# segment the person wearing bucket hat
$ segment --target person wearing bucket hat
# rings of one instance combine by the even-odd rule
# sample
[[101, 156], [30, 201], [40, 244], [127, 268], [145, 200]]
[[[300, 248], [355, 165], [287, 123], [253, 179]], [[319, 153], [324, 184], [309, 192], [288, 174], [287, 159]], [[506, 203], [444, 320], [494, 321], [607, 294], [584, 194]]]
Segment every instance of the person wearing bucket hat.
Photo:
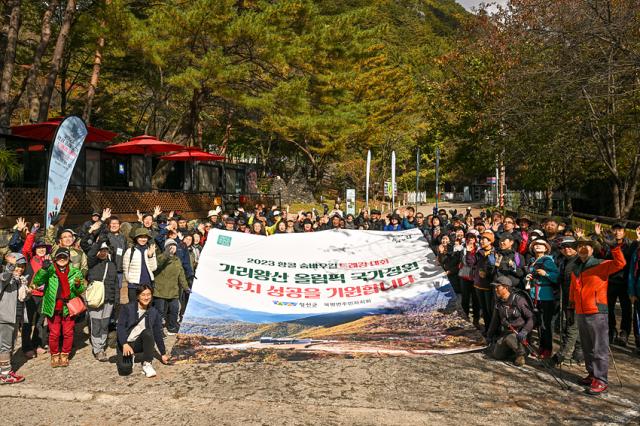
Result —
[[[99, 285], [97, 282], [101, 282], [104, 290], [104, 299], [102, 305], [98, 306], [88, 305], [88, 313], [90, 325], [90, 342], [95, 359], [101, 362], [106, 362], [108, 359], [106, 354], [107, 346], [107, 337], [109, 329], [110, 319], [116, 302], [116, 298], [119, 297], [118, 284], [118, 269], [113, 256], [111, 247], [107, 241], [103, 241], [94, 243], [88, 252], [89, 266], [89, 271], [87, 279], [89, 286]], [[87, 294], [90, 294], [90, 290], [87, 290]], [[91, 301], [87, 296], [87, 302]]]
[[607, 295], [608, 277], [624, 268], [626, 262], [620, 246], [611, 248], [612, 260], [596, 259], [593, 255], [595, 242], [581, 235], [577, 240], [578, 259], [572, 271], [569, 300], [569, 306], [573, 313], [577, 324], [585, 358], [585, 365], [588, 375], [581, 380], [581, 384], [588, 386], [587, 392], [595, 395], [605, 393], [608, 389], [608, 367], [609, 353], [608, 324], [608, 304]]
[[390, 215], [389, 218], [389, 223], [384, 227], [384, 231], [398, 231], [402, 230], [401, 220], [400, 215], [394, 213], [394, 214]]
[[[85, 289], [85, 282], [82, 272], [70, 263], [71, 251], [66, 247], [59, 247], [54, 252], [54, 260], [53, 264], [47, 261], [34, 277], [31, 286], [37, 288], [44, 285], [44, 293], [41, 308], [42, 315], [47, 317], [47, 322], [49, 330], [49, 348], [51, 355], [51, 367], [65, 367], [69, 365], [69, 355], [73, 347], [75, 318], [70, 315], [66, 303], [73, 298], [81, 296]], [[59, 344], [62, 336], [62, 345]]]
[[133, 231], [133, 236], [134, 244], [125, 253], [123, 257], [123, 275], [128, 284], [128, 291], [129, 301], [136, 300], [136, 288], [140, 285], [145, 284], [153, 286], [154, 272], [157, 268], [156, 247], [152, 242], [149, 230], [143, 227], [139, 227]]
[[525, 296], [514, 291], [512, 281], [506, 277], [498, 277], [491, 283], [496, 295], [496, 300], [490, 326], [487, 335], [487, 341], [494, 343], [492, 353], [494, 359], [503, 360], [515, 355], [514, 365], [522, 367], [525, 363], [526, 350], [523, 344], [534, 327], [534, 315]]
[[540, 349], [539, 357], [543, 359], [550, 358], [552, 353], [553, 345], [553, 327], [552, 323], [556, 305], [555, 298], [555, 294], [559, 291], [558, 284], [558, 278], [559, 272], [552, 256], [550, 256], [551, 247], [549, 243], [542, 239], [535, 239], [530, 245], [530, 250], [533, 256], [527, 268], [527, 274], [525, 278], [526, 287], [525, 287], [538, 310], [541, 317], [540, 326]]

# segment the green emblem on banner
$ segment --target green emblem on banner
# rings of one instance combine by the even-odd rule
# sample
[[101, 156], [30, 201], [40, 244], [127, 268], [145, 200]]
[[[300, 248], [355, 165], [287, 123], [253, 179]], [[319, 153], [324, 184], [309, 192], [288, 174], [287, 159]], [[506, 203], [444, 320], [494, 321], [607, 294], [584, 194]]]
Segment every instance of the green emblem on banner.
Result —
[[228, 236], [225, 236], [221, 235], [219, 236], [218, 237], [217, 244], [220, 245], [226, 246], [230, 246], [232, 238]]

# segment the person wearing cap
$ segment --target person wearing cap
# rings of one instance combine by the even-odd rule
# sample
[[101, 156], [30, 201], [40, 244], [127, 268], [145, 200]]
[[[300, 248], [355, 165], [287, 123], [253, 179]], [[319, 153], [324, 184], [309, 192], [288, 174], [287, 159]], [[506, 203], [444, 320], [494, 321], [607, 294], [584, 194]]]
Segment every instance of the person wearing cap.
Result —
[[125, 251], [123, 262], [123, 270], [124, 278], [128, 284], [128, 301], [136, 300], [136, 288], [140, 285], [145, 284], [153, 286], [154, 272], [157, 268], [157, 261], [155, 252], [156, 244], [150, 244], [151, 236], [149, 232], [146, 228], [140, 227], [135, 230], [133, 235], [134, 245]]
[[[81, 296], [85, 289], [85, 282], [82, 272], [70, 263], [70, 250], [65, 247], [60, 247], [54, 253], [54, 263], [47, 262], [38, 272], [31, 283], [31, 287], [36, 288], [44, 284], [44, 293], [42, 302], [41, 313], [46, 316], [49, 330], [49, 346], [52, 367], [67, 367], [69, 363], [69, 355], [73, 347], [75, 318], [70, 316], [66, 303], [73, 298]], [[62, 336], [62, 345], [59, 344]]]
[[484, 334], [486, 335], [492, 318], [494, 302], [494, 296], [490, 285], [495, 276], [496, 258], [496, 254], [494, 246], [495, 237], [492, 231], [485, 231], [480, 236], [480, 248], [476, 253], [476, 259], [473, 270], [474, 278], [474, 287], [481, 309], [484, 322]]
[[225, 230], [228, 231], [235, 231], [235, 219], [232, 217], [227, 217], [224, 222], [225, 224]]
[[0, 384], [14, 384], [24, 381], [24, 377], [16, 373], [11, 365], [11, 360], [18, 326], [23, 315], [23, 304], [30, 292], [27, 287], [28, 281], [24, 275], [27, 265], [27, 259], [20, 253], [12, 253], [10, 257], [13, 263], [8, 263], [5, 267], [4, 271], [0, 274]]
[[577, 324], [585, 358], [585, 365], [588, 375], [581, 380], [581, 384], [588, 386], [587, 392], [596, 395], [608, 391], [608, 372], [609, 350], [608, 327], [608, 310], [607, 289], [609, 276], [623, 269], [626, 263], [620, 246], [616, 246], [611, 249], [613, 260], [604, 260], [593, 257], [594, 247], [598, 242], [582, 236], [576, 239], [577, 245], [578, 258], [571, 274], [569, 305], [570, 310], [568, 321], [572, 321], [574, 316]]
[[108, 359], [106, 354], [107, 344], [107, 337], [109, 330], [110, 319], [116, 302], [116, 298], [119, 297], [118, 282], [118, 275], [117, 266], [113, 260], [112, 254], [112, 250], [107, 241], [102, 241], [94, 244], [88, 252], [88, 259], [89, 269], [87, 280], [90, 283], [97, 281], [103, 282], [104, 288], [104, 301], [101, 307], [88, 307], [88, 311], [90, 326], [90, 341], [95, 359], [101, 362], [106, 362]]
[[236, 231], [242, 233], [250, 233], [250, 231], [247, 226], [246, 220], [242, 218], [241, 218], [237, 220], [237, 227]]
[[[558, 277], [558, 283], [560, 290], [560, 300], [561, 312], [565, 318], [569, 318], [569, 293], [571, 281], [571, 274], [578, 258], [576, 248], [577, 248], [576, 239], [571, 236], [564, 236], [560, 242], [560, 246], [561, 256], [557, 259], [559, 272]], [[584, 361], [584, 357], [577, 327], [574, 321], [565, 321], [561, 330], [561, 343], [560, 348], [556, 354], [551, 358], [551, 364], [555, 366], [562, 364], [565, 360], [572, 359], [580, 364]]]
[[530, 249], [533, 257], [527, 267], [527, 274], [525, 278], [526, 287], [524, 288], [529, 292], [534, 304], [537, 308], [541, 317], [540, 331], [539, 358], [544, 359], [550, 358], [552, 354], [553, 344], [553, 318], [556, 306], [556, 298], [559, 293], [558, 280], [559, 271], [551, 254], [551, 245], [545, 240], [541, 239], [537, 239], [531, 242]]
[[[40, 313], [43, 291], [41, 288], [32, 288], [31, 295], [25, 302], [26, 317], [22, 327], [22, 349], [27, 359], [46, 353], [46, 348], [48, 345], [48, 331], [45, 323], [45, 319]], [[46, 261], [50, 261], [51, 246], [47, 244], [44, 240], [36, 240], [34, 243], [32, 237], [36, 234], [29, 234], [22, 253], [27, 260], [27, 268], [24, 274], [31, 281], [35, 275], [43, 266]]]
[[[628, 287], [629, 272], [633, 254], [638, 248], [638, 242], [629, 239], [625, 237], [625, 228], [623, 223], [614, 223], [611, 228], [611, 238], [604, 238], [600, 224], [595, 227], [595, 233], [599, 242], [606, 252], [605, 259], [612, 259], [611, 247], [620, 247], [627, 263], [623, 269], [610, 276], [607, 291], [609, 323], [609, 341], [620, 346], [626, 347], [628, 342], [628, 338], [631, 332], [632, 306], [627, 287]], [[616, 304], [619, 300], [621, 314], [619, 332], [617, 326], [616, 309]]]
[[177, 242], [173, 239], [167, 239], [165, 242], [164, 251], [158, 257], [155, 278], [155, 284], [153, 305], [160, 313], [165, 322], [168, 334], [173, 335], [177, 333], [179, 328], [178, 319], [180, 307], [179, 299], [181, 290], [190, 294], [190, 290], [181, 261], [176, 255], [178, 247]]
[[495, 292], [496, 300], [491, 322], [487, 334], [487, 341], [492, 342], [493, 346], [492, 354], [495, 359], [502, 360], [515, 356], [514, 363], [517, 367], [525, 365], [526, 350], [525, 346], [528, 336], [534, 327], [534, 315], [525, 296], [519, 294], [513, 290], [512, 280], [503, 276], [495, 279], [491, 284]]
[[371, 218], [370, 221], [369, 230], [381, 231], [384, 230], [385, 224], [386, 226], [385, 222], [381, 217], [381, 211], [377, 209], [372, 209], [370, 213]]
[[[83, 250], [75, 246], [77, 234], [71, 228], [66, 228], [59, 232], [52, 247], [52, 252], [56, 252], [58, 248], [67, 248], [70, 253], [70, 261], [73, 266], [78, 269], [86, 276], [88, 269], [87, 257]], [[46, 233], [45, 240], [51, 245], [54, 241], [53, 237], [57, 231], [57, 227], [50, 226]]]
[[[515, 237], [511, 232], [503, 231], [500, 235], [498, 245], [499, 247], [496, 252], [496, 276], [506, 276], [511, 280], [514, 288], [524, 288], [523, 280], [526, 273], [525, 269], [526, 265], [524, 258], [518, 252], [514, 251]], [[503, 223], [506, 229], [508, 216]]]

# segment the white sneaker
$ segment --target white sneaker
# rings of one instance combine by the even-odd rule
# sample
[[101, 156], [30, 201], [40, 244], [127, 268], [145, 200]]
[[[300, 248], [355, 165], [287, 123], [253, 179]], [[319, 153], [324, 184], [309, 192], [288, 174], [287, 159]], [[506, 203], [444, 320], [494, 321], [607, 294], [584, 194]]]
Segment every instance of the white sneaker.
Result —
[[154, 377], [156, 376], [156, 372], [151, 363], [149, 362], [143, 362], [142, 367], [142, 371], [144, 375], [148, 378]]

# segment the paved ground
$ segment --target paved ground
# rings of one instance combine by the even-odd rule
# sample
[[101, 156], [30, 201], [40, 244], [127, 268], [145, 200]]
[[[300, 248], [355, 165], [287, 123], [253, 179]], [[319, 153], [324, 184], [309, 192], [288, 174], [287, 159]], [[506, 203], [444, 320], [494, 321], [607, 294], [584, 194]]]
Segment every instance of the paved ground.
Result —
[[[150, 379], [143, 378], [138, 366], [131, 377], [118, 377], [114, 364], [94, 362], [88, 346], [82, 344], [68, 369], [51, 369], [45, 356], [23, 364], [19, 372], [27, 376], [25, 383], [0, 387], [0, 402], [3, 414], [12, 412], [10, 425], [63, 425], [169, 424], [186, 425], [235, 424], [296, 425], [300, 424], [407, 425], [442, 424], [538, 424], [566, 422], [572, 424], [599, 423], [640, 423], [640, 358], [618, 349], [615, 354], [624, 383], [623, 389], [617, 383], [615, 373], [611, 372], [612, 390], [607, 397], [595, 398], [584, 394], [581, 387], [571, 384], [571, 391], [562, 390], [544, 370], [530, 364], [520, 369], [505, 363], [486, 359], [482, 353], [443, 356], [330, 359], [290, 362], [163, 366], [157, 363], [158, 377]], [[562, 372], [569, 383], [584, 373], [579, 367]]]

